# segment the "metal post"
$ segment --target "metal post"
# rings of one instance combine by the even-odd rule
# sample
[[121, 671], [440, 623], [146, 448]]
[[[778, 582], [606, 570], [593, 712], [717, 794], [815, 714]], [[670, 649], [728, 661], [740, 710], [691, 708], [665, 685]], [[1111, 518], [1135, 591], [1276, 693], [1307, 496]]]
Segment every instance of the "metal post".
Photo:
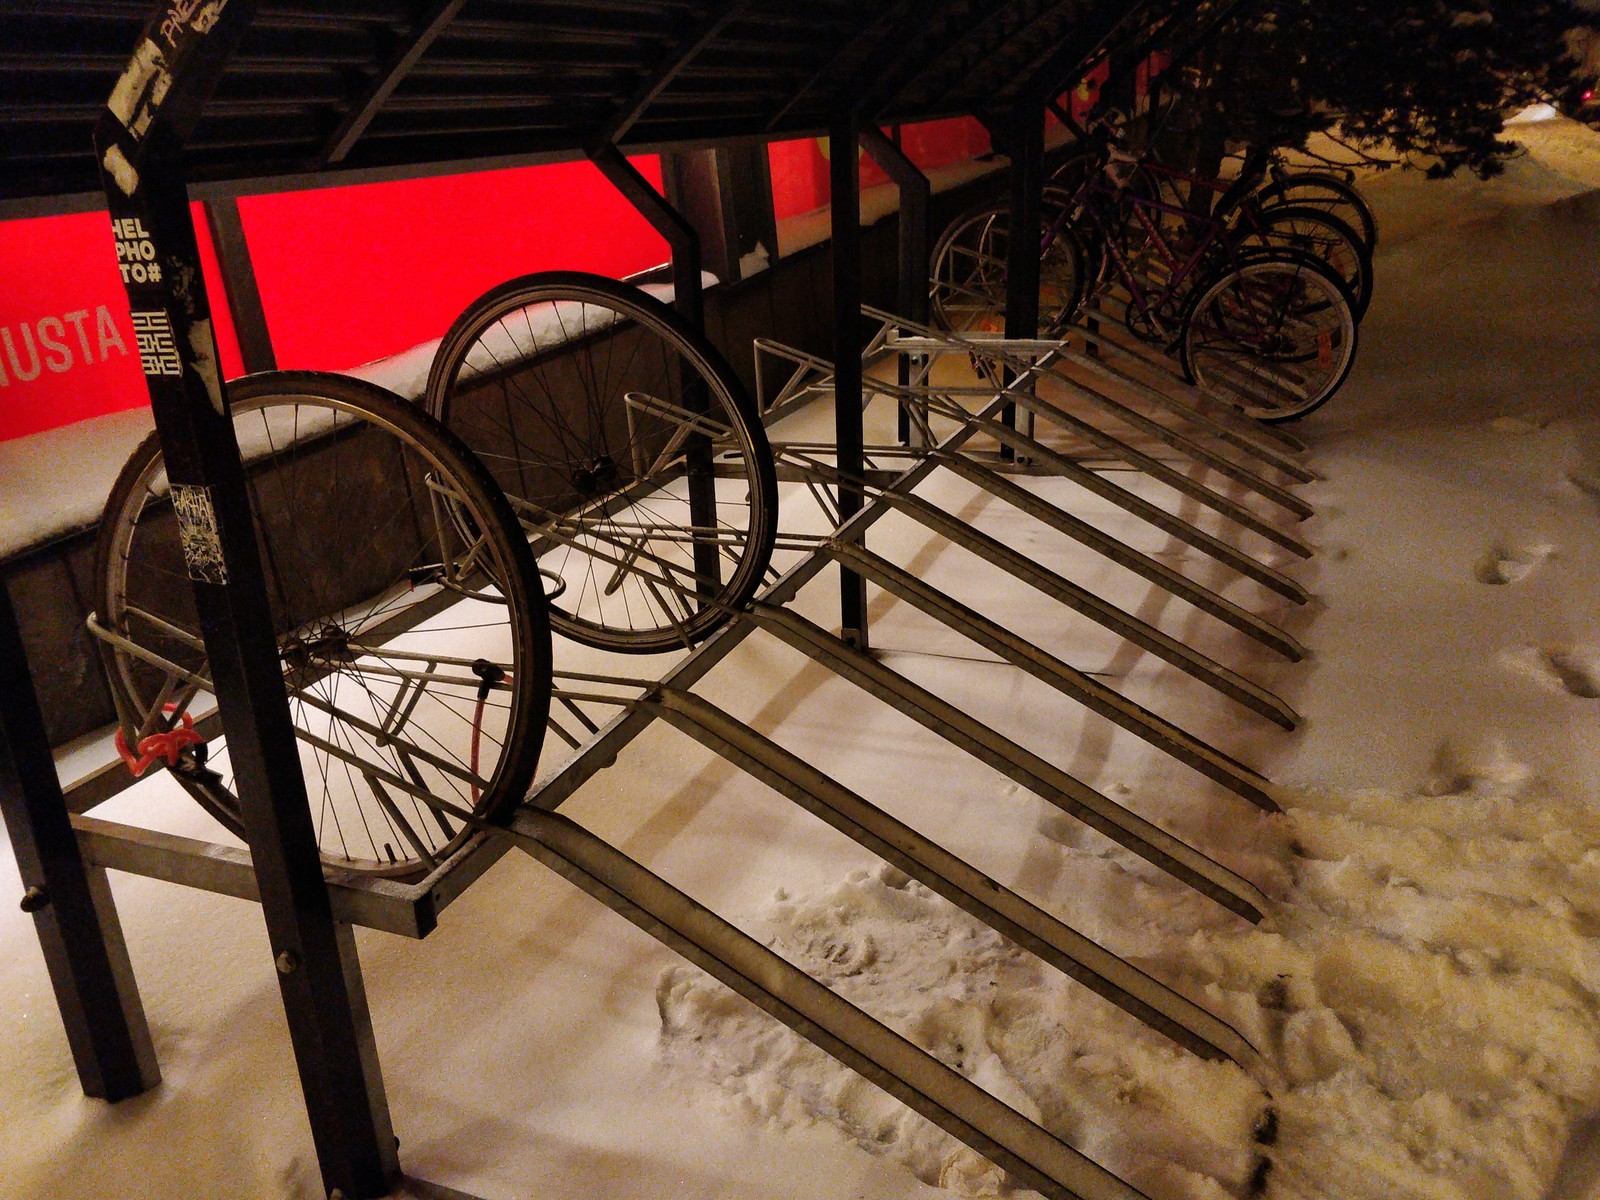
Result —
[[[837, 461], [842, 475], [838, 499], [841, 525], [847, 523], [863, 508], [864, 498], [859, 483], [865, 469], [863, 419], [860, 214], [858, 146], [860, 127], [858, 115], [852, 112], [837, 115], [830, 125], [830, 193], [833, 270], [835, 390]], [[841, 635], [856, 648], [866, 649], [868, 642], [865, 582], [857, 573], [841, 568]]]
[[160, 1074], [105, 870], [85, 864], [63, 799], [8, 589], [0, 583], [0, 677], [8, 681], [0, 700], [0, 807], [14, 850], [24, 890], [22, 908], [31, 913], [83, 1091], [112, 1102], [142, 1093], [160, 1082]]
[[229, 197], [205, 201], [203, 206], [221, 270], [222, 281], [239, 346], [244, 369], [248, 373], [275, 370], [277, 365], [258, 284], [243, 227], [237, 199]]
[[[695, 229], [645, 178], [613, 144], [591, 146], [586, 153], [594, 164], [668, 242], [671, 250], [675, 308], [696, 330], [704, 330], [701, 240]], [[691, 524], [697, 529], [713, 531], [717, 528], [715, 486], [710, 438], [694, 434], [686, 447]], [[695, 539], [694, 552], [695, 572], [702, 594], [715, 594], [722, 567], [715, 536]], [[705, 411], [709, 398], [693, 393], [699, 384], [691, 381], [683, 399], [694, 411]]]
[[[898, 262], [898, 311], [918, 324], [927, 324], [929, 317], [929, 211], [931, 199], [931, 182], [897, 144], [875, 127], [861, 130], [861, 144], [897, 186], [899, 199]], [[912, 437], [910, 415], [902, 404], [898, 416], [898, 437], [901, 445], [909, 445]], [[903, 387], [911, 382], [912, 362], [902, 354], [898, 366], [900, 383]]]
[[253, 15], [254, 5], [244, 0], [220, 8], [170, 0], [154, 16], [100, 118], [95, 138], [110, 214], [190, 577], [255, 867], [263, 910], [324, 1184], [354, 1198], [383, 1196], [399, 1167], [351, 930], [333, 919], [300, 764], [236, 438], [218, 365], [181, 160], [182, 146]]
[[[1010, 238], [1008, 248], [1005, 335], [1008, 339], [1030, 339], [1038, 336], [1040, 269], [1041, 249], [1037, 232], [1041, 227], [1041, 199], [1044, 179], [1043, 168], [1044, 106], [1034, 97], [1026, 92], [1010, 114], [1008, 146], [1011, 155], [1010, 188]], [[1015, 406], [1008, 403], [1001, 418], [1009, 428], [1015, 428]], [[1001, 458], [1013, 459], [1015, 450], [1003, 444]]]
[[745, 278], [744, 257], [753, 253], [770, 262], [776, 255], [776, 238], [766, 146], [752, 145], [666, 152], [661, 157], [664, 189], [667, 200], [699, 235], [707, 268], [725, 282]]

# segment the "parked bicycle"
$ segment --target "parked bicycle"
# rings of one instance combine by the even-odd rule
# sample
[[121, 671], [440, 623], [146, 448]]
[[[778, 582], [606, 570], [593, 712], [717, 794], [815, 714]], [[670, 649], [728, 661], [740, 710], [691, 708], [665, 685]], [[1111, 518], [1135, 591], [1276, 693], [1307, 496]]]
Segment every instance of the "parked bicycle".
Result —
[[[1108, 134], [1092, 138], [1054, 174], [1055, 186], [1046, 190], [1041, 233], [1040, 330], [1047, 335], [1062, 331], [1090, 295], [1139, 338], [1164, 345], [1177, 354], [1188, 379], [1230, 392], [1245, 411], [1269, 421], [1294, 420], [1327, 400], [1348, 374], [1355, 352], [1355, 327], [1371, 293], [1371, 258], [1357, 229], [1319, 207], [1282, 202], [1296, 193], [1294, 181], [1275, 180], [1268, 201], [1257, 198], [1265, 160], [1254, 161], [1232, 184], [1219, 185], [1123, 152]], [[987, 204], [957, 218], [939, 239], [931, 271], [935, 319], [951, 329], [1000, 328], [1005, 308], [1009, 208]], [[1176, 191], [1180, 182], [1218, 187], [1222, 195], [1207, 213], [1183, 204]]]

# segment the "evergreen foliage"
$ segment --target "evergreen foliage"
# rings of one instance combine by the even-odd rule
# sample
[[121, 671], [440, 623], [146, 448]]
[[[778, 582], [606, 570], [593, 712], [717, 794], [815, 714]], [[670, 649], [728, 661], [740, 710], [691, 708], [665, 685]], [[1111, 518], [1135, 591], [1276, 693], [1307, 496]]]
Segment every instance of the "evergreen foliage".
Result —
[[1303, 148], [1311, 134], [1337, 126], [1340, 138], [1368, 152], [1397, 153], [1440, 177], [1467, 168], [1486, 178], [1498, 172], [1514, 145], [1501, 138], [1504, 116], [1527, 104], [1546, 100], [1572, 112], [1594, 79], [1579, 57], [1579, 46], [1600, 24], [1593, 0], [1248, 0], [1162, 83], [1165, 95], [1175, 101], [1204, 160], [1221, 141], [1259, 146]]

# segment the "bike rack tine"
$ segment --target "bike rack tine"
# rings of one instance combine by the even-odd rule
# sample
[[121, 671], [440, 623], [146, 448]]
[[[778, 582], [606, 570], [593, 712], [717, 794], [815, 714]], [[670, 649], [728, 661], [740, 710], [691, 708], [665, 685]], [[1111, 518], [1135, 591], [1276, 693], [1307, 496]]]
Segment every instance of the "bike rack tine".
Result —
[[916, 497], [891, 493], [891, 505], [932, 531], [979, 556], [1012, 576], [1181, 670], [1285, 729], [1294, 729], [1300, 718], [1281, 699], [1203, 654], [1052, 571], [931, 504]]
[[565, 817], [523, 808], [504, 832], [517, 846], [810, 1041], [1051, 1200], [1145, 1200], [1149, 1198], [824, 986], [615, 848]]
[[[1270, 456], [1274, 466], [1308, 482], [1316, 476], [1301, 464], [1285, 465], [1294, 462], [1271, 448], [1299, 455], [1308, 449], [1303, 441], [1275, 426], [1267, 425], [1246, 416], [1228, 401], [1213, 395], [1184, 379], [1174, 358], [1157, 347], [1107, 331], [1108, 322], [1097, 331], [1091, 331], [1078, 324], [1074, 326], [1074, 333], [1099, 351], [1111, 350], [1158, 373], [1164, 386], [1173, 388], [1174, 395], [1168, 402], [1186, 402], [1191, 411], [1202, 413], [1208, 420], [1231, 431], [1245, 442], [1241, 447]], [[1087, 318], [1080, 313], [1079, 322]]]
[[879, 556], [856, 545], [833, 540], [825, 546], [827, 552], [879, 586], [983, 646], [1062, 693], [1266, 811], [1280, 811], [1271, 783], [1246, 765], [1205, 744], [1141, 706], [944, 593], [933, 588]]
[[887, 665], [791, 610], [759, 603], [749, 616], [761, 629], [844, 678], [1163, 871], [1253, 923], [1261, 920], [1271, 901], [1254, 884], [956, 707]]
[[1259, 1053], [1232, 1027], [985, 875], [832, 778], [708, 702], [689, 693], [664, 691], [652, 702], [662, 719], [1003, 935], [1200, 1058], [1230, 1060], [1259, 1077]]
[[[998, 339], [932, 333], [914, 338], [897, 337], [886, 344], [900, 353], [959, 350], [975, 358], [982, 357], [1016, 372], [1043, 377], [1124, 424], [1169, 447], [1195, 463], [1207, 466], [1302, 520], [1312, 514], [1312, 507], [1283, 487], [1268, 480], [1224, 454], [1211, 450], [1175, 429], [1154, 420], [1060, 369], [1059, 363], [1074, 359], [1067, 342], [1038, 339]], [[1066, 413], [1059, 405], [1022, 391], [1014, 382], [1005, 389], [1016, 402], [1196, 499], [1275, 541], [1286, 537], [1247, 509], [1128, 445], [1124, 440]], [[1183, 408], [1164, 398], [1155, 406], [1177, 414]], [[1296, 540], [1285, 547], [1309, 555]]]
[[1311, 557], [1310, 547], [1257, 514], [1168, 465], [1134, 448], [1112, 435], [1076, 417], [1025, 388], [1008, 387], [1004, 392], [1020, 407], [1104, 450], [1121, 461], [1218, 513], [1227, 519], [1301, 558]]
[[[1008, 574], [1163, 660], [1285, 729], [1295, 729], [1300, 718], [1281, 699], [1196, 650], [1108, 602], [919, 497], [892, 491], [883, 493], [885, 500], [895, 509], [946, 540], [965, 549]], [[837, 484], [843, 473], [823, 464], [807, 461], [808, 469]]]
[[[1123, 389], [1178, 416], [1208, 435], [1249, 455], [1274, 471], [1297, 483], [1314, 482], [1317, 474], [1289, 455], [1267, 446], [1259, 431], [1268, 428], [1243, 416], [1223, 402], [1175, 378], [1168, 384], [1176, 395], [1155, 387], [1114, 365], [1105, 351], [1109, 349], [1132, 356], [1131, 352], [1109, 341], [1075, 329], [1088, 346], [1097, 351], [1099, 356], [1064, 350], [1061, 361], [1109, 386]], [[1161, 365], [1151, 364], [1156, 369], [1166, 370]]]
[[1028, 353], [1051, 354], [1061, 359], [1092, 368], [1106, 364], [1069, 348], [1071, 337], [1079, 337], [1096, 352], [1111, 348], [1159, 373], [1164, 386], [1172, 388], [1174, 395], [1111, 367], [1101, 377], [1115, 379], [1135, 388], [1143, 399], [1251, 455], [1298, 482], [1311, 482], [1317, 476], [1283, 451], [1304, 452], [1304, 444], [1280, 430], [1249, 418], [1228, 402], [1212, 396], [1177, 376], [1170, 358], [1141, 343], [1128, 344], [1085, 327], [1082, 322], [1094, 317], [1081, 311], [1069, 337], [1013, 340], [985, 333], [958, 334], [911, 321], [865, 305], [862, 314], [912, 332], [913, 338], [889, 337], [884, 341], [887, 349], [909, 352], [904, 342], [923, 340], [937, 347], [989, 357], [1019, 349]]
[[[1084, 381], [1073, 378], [1055, 366], [1050, 373], [1069, 388], [1073, 394], [1101, 408], [1118, 420], [1170, 446], [1179, 453], [1239, 484], [1302, 521], [1315, 513], [1314, 507], [1284, 487], [1241, 465], [1226, 455], [1210, 449], [1182, 433], [1151, 419]], [[1056, 362], [1066, 361], [1069, 352], [1063, 351]]]
[[966, 421], [1016, 451], [1018, 455], [1045, 465], [1052, 471], [1143, 520], [1189, 546], [1204, 553], [1296, 604], [1305, 604], [1310, 597], [1300, 584], [1228, 543], [1109, 480], [996, 419], [974, 415], [952, 404], [947, 411], [941, 405], [941, 415]]
[[1307, 650], [1290, 634], [1213, 591], [1188, 579], [1166, 564], [1115, 539], [1054, 504], [1031, 493], [1003, 474], [962, 455], [937, 450], [928, 452], [953, 473], [1061, 533], [1085, 545], [1291, 661], [1303, 661]]

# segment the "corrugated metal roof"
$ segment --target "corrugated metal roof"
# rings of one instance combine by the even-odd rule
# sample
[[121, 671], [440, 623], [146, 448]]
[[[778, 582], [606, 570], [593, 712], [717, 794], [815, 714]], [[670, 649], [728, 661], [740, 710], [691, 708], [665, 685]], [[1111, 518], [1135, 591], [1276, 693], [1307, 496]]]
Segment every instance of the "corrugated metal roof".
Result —
[[[263, 2], [188, 145], [190, 178], [197, 183], [302, 175], [327, 181], [502, 158], [573, 154], [601, 140], [643, 148], [729, 138], [797, 135], [822, 129], [840, 109], [857, 108], [865, 121], [888, 123], [1002, 109], [1043, 72], [1059, 72], [1063, 84], [1110, 32], [1136, 15], [1206, 7], [1165, 0], [652, 0], [356, 0], [332, 6]], [[98, 192], [92, 148], [93, 125], [153, 10], [147, 0], [0, 0], [0, 199]]]

